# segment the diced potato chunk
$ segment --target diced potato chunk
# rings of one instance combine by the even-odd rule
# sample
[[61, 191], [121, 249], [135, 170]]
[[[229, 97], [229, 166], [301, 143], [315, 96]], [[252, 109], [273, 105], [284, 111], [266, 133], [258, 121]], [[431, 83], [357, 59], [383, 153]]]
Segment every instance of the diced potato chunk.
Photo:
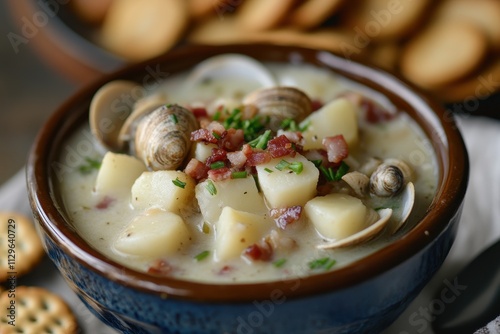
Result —
[[[315, 165], [300, 154], [296, 154], [293, 158], [288, 156], [286, 157], [273, 159], [268, 163], [261, 164], [256, 166], [260, 187], [265, 197], [268, 204], [271, 208], [279, 208], [299, 205], [303, 206], [309, 200], [315, 196], [317, 184], [319, 176], [319, 172]], [[298, 174], [287, 168], [280, 171], [275, 167], [283, 160], [290, 163], [302, 163], [303, 170]]]
[[335, 193], [324, 196], [319, 196], [309, 201], [305, 206], [304, 210], [307, 217], [311, 221], [318, 232], [324, 237], [332, 239], [341, 239], [349, 236], [363, 229], [367, 226], [366, 217], [367, 213], [367, 209], [360, 199], [354, 197], [346, 194]]
[[102, 161], [97, 177], [94, 190], [99, 193], [117, 193], [128, 192], [134, 182], [143, 172], [147, 170], [146, 166], [139, 160], [134, 157], [128, 155], [109, 152], [107, 152]]
[[216, 225], [215, 254], [216, 260], [222, 261], [231, 259], [240, 256], [247, 247], [258, 242], [270, 228], [271, 224], [268, 219], [264, 216], [241, 211], [226, 206], [222, 211], [220, 218]]
[[176, 212], [187, 205], [194, 198], [194, 193], [195, 181], [189, 176], [183, 172], [171, 170], [162, 170], [151, 172], [144, 172], [134, 183], [131, 190], [131, 200], [133, 207], [137, 209], [154, 208], [159, 208], [167, 211]]
[[149, 210], [144, 214], [136, 217], [120, 234], [114, 243], [114, 247], [121, 252], [132, 255], [148, 257], [155, 257], [169, 255], [175, 253], [188, 243], [190, 234], [188, 229], [182, 218], [176, 214], [169, 212], [156, 209]]
[[338, 98], [327, 104], [315, 112], [309, 115], [301, 124], [308, 124], [307, 128], [302, 134], [305, 140], [304, 147], [305, 150], [316, 149], [323, 149], [322, 140], [326, 137], [342, 134], [349, 147], [356, 144], [358, 140], [358, 127], [356, 111], [356, 106], [350, 101], [344, 98]]
[[[218, 220], [223, 208], [229, 206], [235, 209], [261, 215], [265, 214], [267, 211], [262, 195], [259, 193], [253, 177], [238, 179], [231, 179], [220, 181], [205, 180], [196, 186], [195, 192], [199, 207], [205, 221], [210, 224], [214, 224]], [[209, 190], [209, 183], [212, 183], [216, 192], [212, 194]]]
[[211, 156], [213, 148], [217, 148], [217, 145], [215, 144], [199, 142], [196, 142], [195, 147], [195, 159], [196, 159], [202, 162], [205, 162], [209, 156]]

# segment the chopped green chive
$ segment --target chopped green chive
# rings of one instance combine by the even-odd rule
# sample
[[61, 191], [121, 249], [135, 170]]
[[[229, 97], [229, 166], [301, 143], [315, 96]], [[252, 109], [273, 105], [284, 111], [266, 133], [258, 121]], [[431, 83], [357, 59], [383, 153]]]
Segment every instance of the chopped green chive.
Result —
[[210, 169], [214, 170], [215, 169], [219, 169], [225, 167], [225, 163], [222, 161], [217, 161], [210, 164]]
[[235, 179], [246, 178], [247, 176], [247, 172], [245, 171], [237, 171], [239, 172], [234, 172], [231, 174], [231, 178]]
[[348, 171], [350, 167], [344, 162], [342, 161], [340, 166], [338, 167], [336, 171], [334, 171], [334, 169], [330, 167], [328, 168], [323, 167], [325, 166], [320, 166], [318, 167], [320, 171], [321, 171], [328, 181], [339, 181]]
[[205, 260], [203, 259], [207, 258], [210, 253], [208, 250], [206, 250], [200, 253], [195, 256], [194, 257], [195, 260], [199, 262], [200, 261]]
[[207, 183], [206, 188], [208, 192], [212, 195], [216, 195], [217, 194], [217, 190], [215, 186], [211, 180], [208, 180]]
[[101, 162], [97, 160], [87, 157], [85, 158], [86, 164], [80, 165], [78, 168], [79, 172], [82, 174], [88, 174], [92, 172], [94, 170], [98, 170], [101, 166]]
[[214, 122], [215, 121], [218, 121], [220, 119], [221, 113], [220, 111], [216, 111], [216, 112], [213, 117]]
[[271, 134], [271, 130], [266, 130], [264, 133], [248, 143], [251, 147], [261, 149], [265, 149], [267, 146], [268, 141], [270, 140]]
[[296, 173], [296, 174], [300, 174], [303, 170], [303, 163], [301, 162], [295, 162], [291, 163], [286, 161], [287, 160], [282, 160], [274, 167], [277, 169], [281, 171], [282, 171], [285, 169], [289, 169]]
[[294, 173], [299, 174], [303, 171], [303, 163], [301, 162], [292, 162], [288, 167], [288, 169], [292, 170]]
[[266, 167], [267, 168], [264, 168], [265, 171], [269, 173], [270, 173], [274, 172], [270, 169]]
[[273, 262], [274, 267], [279, 268], [283, 266], [287, 261], [287, 259], [286, 258], [282, 258], [280, 259], [279, 259]]
[[170, 117], [171, 118], [173, 123], [176, 124], [178, 123], [178, 120], [176, 115], [175, 114], [171, 114]]
[[212, 131], [212, 135], [217, 139], [221, 139], [221, 135], [215, 131]]
[[310, 160], [318, 169], [322, 164], [323, 160], [322, 159], [319, 159], [315, 160]]
[[309, 126], [310, 126], [311, 122], [310, 120], [306, 120], [304, 121], [300, 124], [299, 125], [299, 131], [302, 132], [306, 131]]
[[308, 265], [311, 270], [319, 269], [328, 270], [332, 268], [336, 263], [336, 260], [332, 259], [328, 257], [325, 257], [315, 260], [309, 262]]
[[277, 169], [280, 171], [281, 171], [286, 168], [291, 164], [285, 160], [281, 160], [275, 167]]
[[174, 180], [172, 180], [172, 183], [176, 186], [181, 188], [184, 189], [186, 185], [186, 182], [182, 182], [178, 177]]
[[168, 108], [172, 107], [172, 104], [166, 104], [167, 109]]

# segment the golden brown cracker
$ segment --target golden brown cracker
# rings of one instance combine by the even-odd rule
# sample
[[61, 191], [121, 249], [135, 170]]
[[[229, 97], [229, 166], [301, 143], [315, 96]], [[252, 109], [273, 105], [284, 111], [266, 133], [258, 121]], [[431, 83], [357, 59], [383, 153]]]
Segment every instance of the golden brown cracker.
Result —
[[306, 0], [291, 12], [286, 21], [293, 26], [303, 29], [310, 29], [318, 26], [326, 20], [336, 12], [344, 2], [344, 0]]
[[488, 52], [488, 41], [480, 29], [473, 25], [458, 21], [444, 21], [430, 26], [410, 41], [404, 48], [400, 62], [400, 70], [408, 79], [421, 86], [427, 88], [439, 87], [461, 79], [465, 77], [479, 67]]
[[0, 314], [0, 334], [13, 334], [17, 333], [34, 334], [44, 333], [61, 334], [72, 334], [78, 332], [78, 326], [76, 318], [64, 300], [57, 295], [43, 288], [37, 287], [18, 286], [14, 289], [4, 291], [0, 296], [0, 307], [5, 311]]
[[0, 281], [3, 282], [13, 276], [16, 278], [25, 274], [32, 270], [45, 254], [40, 240], [30, 219], [22, 214], [10, 212], [0, 212], [0, 222], [1, 226], [0, 235], [0, 243], [1, 247], [0, 258]]
[[348, 28], [354, 30], [359, 34], [363, 34], [374, 40], [399, 40], [416, 30], [425, 17], [426, 11], [431, 2], [430, 0], [402, 0], [398, 1], [390, 0], [360, 0], [355, 3], [351, 2], [342, 20], [343, 24]]
[[237, 11], [237, 24], [245, 30], [252, 31], [263, 31], [277, 27], [285, 18], [287, 14], [293, 7], [295, 3], [295, 0], [253, 0], [251, 1], [244, 1]]
[[494, 59], [489, 62], [477, 72], [460, 81], [452, 83], [441, 89], [436, 90], [435, 93], [436, 97], [441, 100], [447, 102], [456, 102], [471, 98], [484, 99], [488, 96], [496, 92], [500, 91], [500, 60]]
[[437, 20], [459, 20], [463, 22], [466, 21], [481, 27], [488, 37], [491, 43], [496, 50], [500, 50], [500, 1], [496, 0], [476, 0], [472, 1], [468, 0], [449, 0], [444, 2], [437, 8], [435, 16]]
[[244, 0], [188, 0], [188, 7], [190, 15], [195, 19], [200, 19], [212, 15], [217, 14], [219, 17], [224, 14], [234, 11], [239, 3]]
[[245, 31], [235, 24], [235, 17], [227, 17], [222, 20], [217, 17], [212, 17], [197, 24], [192, 28], [186, 37], [187, 41], [192, 43], [217, 45], [221, 44], [238, 43], [244, 43], [252, 40], [251, 35], [253, 33]]
[[102, 44], [111, 51], [126, 58], [134, 60], [141, 60], [156, 56], [168, 50], [179, 41], [187, 27], [189, 21], [187, 3], [185, 0], [145, 0], [141, 1], [133, 0], [122, 0], [113, 2], [103, 24], [102, 33]]
[[111, 5], [114, 0], [72, 0], [71, 4], [76, 13], [80, 17], [85, 21], [92, 24], [98, 24], [102, 23]]

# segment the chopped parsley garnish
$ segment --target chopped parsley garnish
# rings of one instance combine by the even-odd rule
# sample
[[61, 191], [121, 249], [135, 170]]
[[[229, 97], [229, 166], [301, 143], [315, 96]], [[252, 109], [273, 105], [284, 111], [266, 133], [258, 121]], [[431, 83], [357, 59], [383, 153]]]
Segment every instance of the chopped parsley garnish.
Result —
[[247, 171], [237, 171], [239, 172], [234, 172], [231, 174], [231, 178], [236, 179], [242, 178], [246, 178], [247, 176]]
[[293, 162], [291, 163], [286, 161], [286, 160], [282, 160], [274, 167], [280, 171], [282, 171], [285, 169], [289, 169], [294, 172], [294, 173], [299, 174], [303, 171], [303, 163], [301, 162]]
[[214, 170], [215, 169], [219, 169], [225, 167], [225, 163], [222, 161], [217, 161], [210, 164], [210, 169]]
[[206, 188], [208, 192], [212, 195], [216, 195], [217, 194], [217, 190], [215, 186], [211, 180], [208, 180], [207, 183]]
[[101, 166], [101, 162], [97, 160], [87, 157], [85, 159], [86, 163], [78, 167], [79, 172], [83, 174], [88, 174], [92, 172], [94, 170], [98, 170]]
[[322, 257], [324, 258], [317, 259], [309, 262], [308, 265], [311, 270], [321, 269], [325, 270], [329, 270], [330, 269], [336, 264], [336, 260], [332, 259], [329, 257]]
[[280, 259], [279, 259], [273, 262], [274, 267], [279, 268], [283, 266], [287, 261], [287, 259], [286, 258], [282, 258]]
[[210, 252], [207, 250], [204, 251], [200, 253], [195, 256], [194, 257], [195, 260], [198, 261], [198, 262], [203, 260], [209, 256]]
[[265, 128], [265, 125], [269, 122], [269, 118], [262, 119], [262, 116], [257, 115], [250, 119], [242, 119], [243, 114], [240, 109], [234, 109], [229, 115], [223, 122], [223, 126], [227, 129], [231, 128], [243, 130], [245, 141], [250, 142], [260, 136]]
[[212, 119], [215, 121], [218, 121], [220, 118], [221, 114], [219, 110], [217, 111], [216, 111]]
[[212, 135], [218, 140], [219, 139], [221, 139], [221, 135], [215, 131], [212, 131]]
[[322, 164], [323, 160], [322, 159], [319, 159], [315, 160], [310, 160], [318, 169]]
[[181, 179], [180, 181], [178, 177], [174, 180], [172, 180], [172, 183], [176, 186], [181, 188], [184, 189], [186, 185], [186, 182], [181, 181]]
[[269, 173], [270, 173], [274, 172], [270, 169], [266, 167], [267, 168], [264, 168], [265, 171]]
[[173, 123], [176, 124], [178, 123], [178, 120], [176, 115], [175, 114], [171, 114], [170, 117]]
[[338, 181], [348, 172], [350, 167], [343, 161], [342, 161], [339, 167], [335, 170], [331, 167], [325, 168], [327, 167], [321, 166], [318, 167], [320, 171], [321, 171], [328, 181]]

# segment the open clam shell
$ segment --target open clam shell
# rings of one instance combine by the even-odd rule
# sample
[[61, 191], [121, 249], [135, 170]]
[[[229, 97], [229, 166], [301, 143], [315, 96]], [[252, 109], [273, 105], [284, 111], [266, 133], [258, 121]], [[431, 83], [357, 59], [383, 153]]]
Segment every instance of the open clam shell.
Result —
[[272, 87], [277, 85], [278, 83], [274, 76], [264, 65], [250, 57], [237, 54], [227, 54], [212, 57], [202, 62], [196, 66], [186, 80], [186, 89], [190, 89], [208, 80], [217, 79], [225, 77], [245, 77], [246, 80], [251, 79], [258, 83], [260, 87]]
[[377, 211], [378, 215], [378, 220], [366, 228], [350, 236], [330, 243], [320, 244], [316, 246], [319, 249], [333, 249], [353, 246], [367, 241], [373, 238], [381, 232], [385, 227], [388, 223], [392, 215], [393, 210], [388, 208], [386, 209], [382, 209]]
[[399, 195], [399, 201], [400, 205], [394, 209], [394, 213], [391, 219], [392, 225], [392, 232], [393, 234], [400, 230], [404, 225], [408, 219], [412, 211], [414, 205], [415, 199], [415, 188], [413, 182], [408, 182], [405, 187]]
[[135, 82], [123, 80], [116, 80], [108, 83], [100, 88], [95, 94], [90, 105], [89, 121], [91, 131], [100, 144], [105, 148], [114, 151], [120, 151], [123, 147], [123, 143], [118, 139], [120, 130], [128, 117], [131, 113], [138, 94], [134, 94], [138, 88], [141, 93], [143, 89]]

